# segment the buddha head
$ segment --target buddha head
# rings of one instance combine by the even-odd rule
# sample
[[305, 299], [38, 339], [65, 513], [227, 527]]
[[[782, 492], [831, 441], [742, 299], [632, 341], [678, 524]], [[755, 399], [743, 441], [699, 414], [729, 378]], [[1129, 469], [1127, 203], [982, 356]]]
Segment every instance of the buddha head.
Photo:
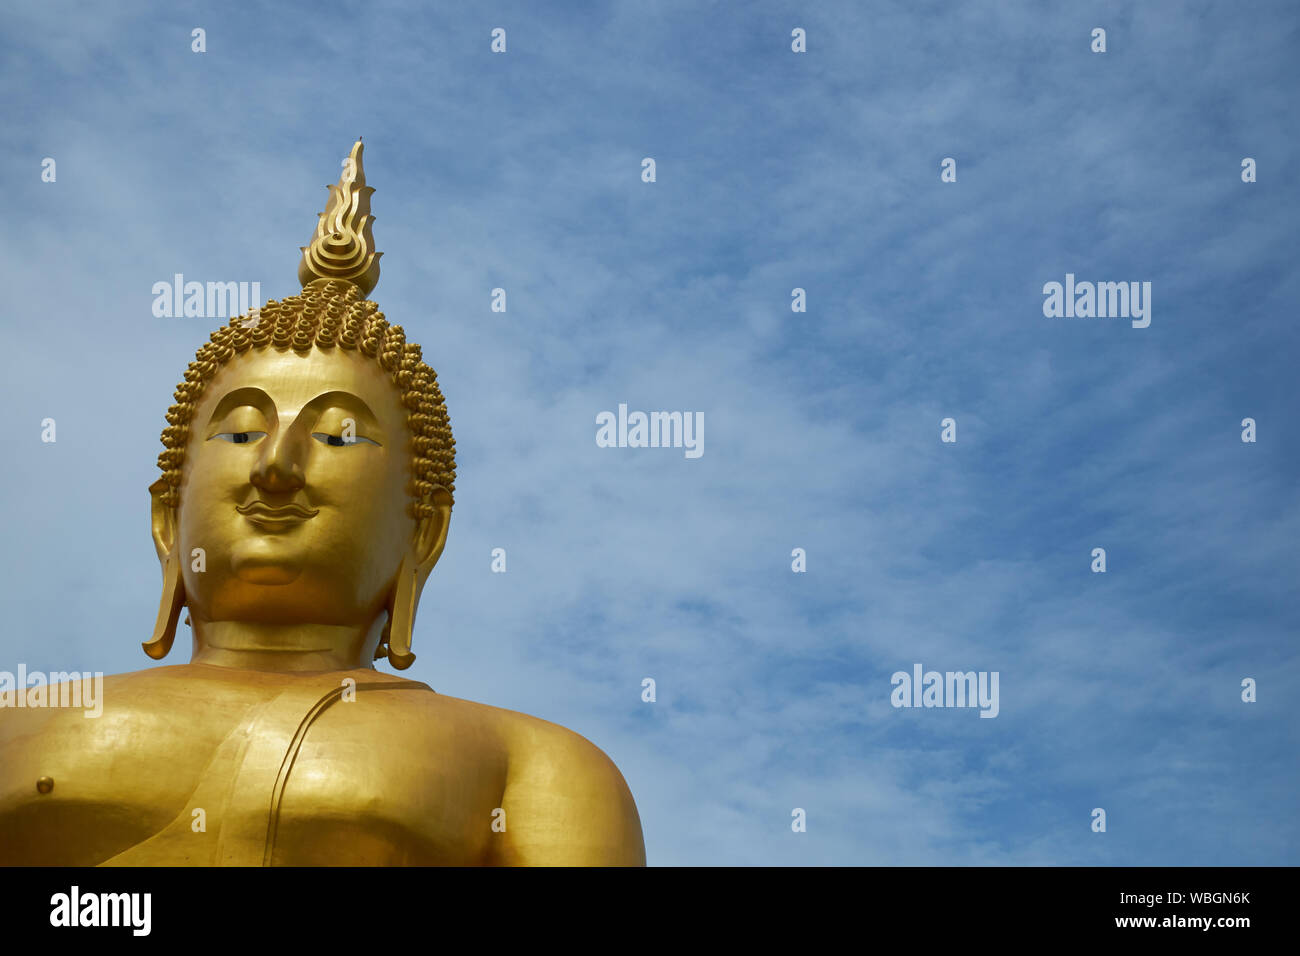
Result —
[[182, 608], [188, 608], [197, 658], [204, 647], [224, 647], [254, 660], [305, 659], [355, 665], [385, 656], [399, 670], [412, 664], [411, 634], [420, 593], [446, 542], [455, 478], [454, 443], [437, 377], [399, 326], [391, 325], [367, 296], [378, 280], [378, 257], [370, 231], [369, 198], [357, 142], [298, 267], [302, 293], [231, 319], [200, 348], [178, 387], [162, 433], [161, 478], [151, 485], [153, 538], [165, 579], [158, 619], [145, 653], [158, 660], [169, 652]]

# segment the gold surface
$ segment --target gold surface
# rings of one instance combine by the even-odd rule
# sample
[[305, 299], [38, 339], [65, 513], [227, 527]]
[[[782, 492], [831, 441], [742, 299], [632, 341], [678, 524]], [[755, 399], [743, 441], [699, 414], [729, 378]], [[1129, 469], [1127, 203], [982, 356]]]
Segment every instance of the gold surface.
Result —
[[310, 245], [302, 248], [303, 256], [299, 268], [299, 280], [305, 288], [314, 280], [324, 278], [338, 278], [352, 282], [365, 295], [372, 291], [379, 279], [379, 256], [371, 233], [370, 198], [375, 189], [366, 185], [362, 161], [363, 144], [359, 139], [343, 165], [343, 171], [338, 185], [329, 187], [330, 194], [326, 209], [319, 217], [316, 231]]
[[144, 649], [157, 660], [167, 655], [183, 611], [193, 627], [191, 661], [105, 678], [102, 715], [89, 720], [79, 708], [0, 709], [0, 862], [4, 864], [213, 865], [645, 864], [643, 840], [635, 803], [618, 769], [600, 750], [579, 735], [535, 717], [433, 693], [426, 685], [374, 670], [373, 659], [409, 667], [411, 632], [421, 589], [444, 549], [452, 510], [453, 441], [433, 372], [365, 297], [379, 278], [359, 141], [299, 266], [303, 294], [231, 321], [195, 358], [168, 414], [162, 477], [152, 487], [151, 529], [164, 579], [156, 626]]

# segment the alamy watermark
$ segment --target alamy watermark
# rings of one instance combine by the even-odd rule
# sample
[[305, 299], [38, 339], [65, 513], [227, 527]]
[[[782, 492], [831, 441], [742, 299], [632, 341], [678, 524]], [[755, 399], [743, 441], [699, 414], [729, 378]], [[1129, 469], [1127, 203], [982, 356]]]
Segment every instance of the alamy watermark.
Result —
[[82, 893], [78, 885], [72, 885], [68, 893], [56, 893], [51, 898], [50, 924], [55, 927], [130, 927], [134, 936], [148, 936], [151, 931], [151, 892], [115, 893]]
[[185, 282], [183, 274], [174, 274], [172, 282], [160, 281], [153, 284], [152, 291], [154, 298], [152, 312], [155, 317], [194, 317], [214, 319], [225, 319], [244, 314], [261, 304], [260, 282]]
[[626, 403], [619, 403], [617, 416], [612, 411], [603, 411], [597, 414], [595, 421], [598, 428], [595, 438], [598, 447], [618, 447], [685, 448], [684, 456], [689, 459], [700, 458], [704, 451], [703, 446], [704, 412], [657, 411], [648, 413], [637, 411], [628, 412]]
[[1044, 302], [1042, 309], [1045, 317], [1088, 318], [1132, 318], [1131, 325], [1135, 328], [1147, 328], [1151, 323], [1152, 289], [1151, 281], [1115, 282], [1076, 282], [1074, 273], [1066, 273], [1065, 283], [1050, 281], [1043, 285]]
[[921, 663], [914, 663], [912, 674], [902, 671], [895, 672], [890, 679], [894, 689], [891, 694], [891, 705], [896, 708], [919, 707], [980, 707], [980, 718], [995, 718], [999, 712], [999, 672], [950, 672], [924, 671]]
[[86, 711], [83, 716], [87, 718], [99, 718], [103, 711], [103, 672], [52, 672], [48, 674], [38, 671], [28, 672], [25, 664], [19, 663], [16, 675], [8, 671], [0, 671], [0, 708], [79, 708]]

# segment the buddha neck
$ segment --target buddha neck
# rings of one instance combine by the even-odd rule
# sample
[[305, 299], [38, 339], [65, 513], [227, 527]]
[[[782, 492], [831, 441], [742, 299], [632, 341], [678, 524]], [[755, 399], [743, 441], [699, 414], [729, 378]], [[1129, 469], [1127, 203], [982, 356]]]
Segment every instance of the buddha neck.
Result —
[[373, 657], [386, 619], [382, 614], [369, 626], [314, 624], [273, 624], [243, 621], [193, 621], [194, 643], [192, 663], [240, 669], [277, 672], [310, 672], [357, 669], [373, 669]]

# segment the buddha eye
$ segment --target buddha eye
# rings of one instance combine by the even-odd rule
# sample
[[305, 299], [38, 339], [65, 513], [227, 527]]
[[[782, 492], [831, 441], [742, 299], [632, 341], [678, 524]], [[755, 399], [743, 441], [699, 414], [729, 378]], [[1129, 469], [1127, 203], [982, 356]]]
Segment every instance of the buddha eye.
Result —
[[363, 442], [378, 445], [378, 442], [360, 435], [351, 436], [349, 439], [341, 435], [336, 435], [320, 432], [312, 433], [312, 437], [321, 442], [333, 446], [339, 446], [350, 445]]
[[246, 431], [242, 432], [220, 433], [212, 436], [213, 439], [218, 439], [233, 443], [251, 443], [265, 436], [266, 432], [256, 431]]

